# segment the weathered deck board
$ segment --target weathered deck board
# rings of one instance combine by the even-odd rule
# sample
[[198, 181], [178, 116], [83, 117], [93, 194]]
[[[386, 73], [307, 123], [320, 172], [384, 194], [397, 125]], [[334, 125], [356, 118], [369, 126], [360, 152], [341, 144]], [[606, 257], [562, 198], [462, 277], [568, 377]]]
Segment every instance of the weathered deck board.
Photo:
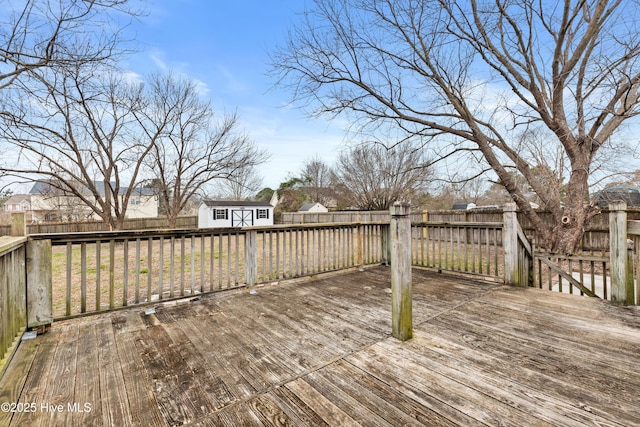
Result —
[[[21, 344], [0, 383], [0, 401], [36, 402], [36, 413], [0, 413], [0, 425], [17, 425], [245, 426], [367, 426], [426, 425], [435, 426], [602, 425], [619, 426], [640, 425], [640, 310], [613, 306], [605, 302], [531, 289], [513, 288], [414, 269], [414, 338], [404, 343], [391, 338], [391, 300], [388, 268], [379, 268], [259, 288], [257, 295], [235, 291], [180, 304], [157, 305], [155, 315], [146, 315], [139, 309], [56, 323], [49, 333]], [[61, 413], [41, 410], [46, 404], [63, 404]], [[68, 403], [81, 408], [89, 402], [91, 412], [68, 411]]]
[[[35, 341], [26, 341], [21, 344], [14, 355], [15, 361], [12, 366], [12, 370], [8, 372], [0, 378], [0, 403], [20, 402], [22, 392], [36, 354], [39, 346]], [[0, 426], [9, 425], [14, 413], [7, 411], [0, 411]]]
[[[77, 357], [75, 379], [76, 377], [73, 403], [76, 403], [76, 396], [82, 399], [82, 406], [86, 402], [100, 402], [100, 376], [96, 374], [96, 367], [99, 366], [99, 348], [94, 345], [96, 338], [96, 328], [100, 326], [100, 322], [91, 325], [78, 335], [78, 349], [86, 349], [86, 351], [79, 350]], [[67, 419], [68, 425], [83, 426], [100, 424], [100, 411], [90, 408], [93, 410], [73, 415], [67, 412]], [[106, 325], [110, 327], [110, 322]]]
[[114, 332], [117, 345], [117, 350], [125, 385], [125, 389], [131, 415], [131, 425], [136, 426], [148, 425], [161, 426], [168, 425], [164, 421], [153, 392], [150, 387], [148, 377], [141, 355], [137, 350], [135, 332], [145, 328], [140, 313], [132, 313], [120, 322], [114, 322]]

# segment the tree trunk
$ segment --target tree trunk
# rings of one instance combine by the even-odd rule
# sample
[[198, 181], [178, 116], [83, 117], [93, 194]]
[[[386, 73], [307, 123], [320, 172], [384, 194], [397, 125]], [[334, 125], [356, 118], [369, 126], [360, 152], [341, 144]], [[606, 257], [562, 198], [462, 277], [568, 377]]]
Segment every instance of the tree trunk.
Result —
[[177, 220], [176, 216], [172, 215], [169, 215], [167, 216], [169, 228], [171, 229], [175, 229], [176, 227]]
[[567, 186], [567, 191], [564, 208], [559, 210], [560, 214], [555, 216], [554, 220], [555, 224], [552, 235], [552, 239], [550, 247], [552, 251], [564, 254], [573, 254], [579, 250], [582, 237], [587, 224], [590, 219], [593, 215], [595, 209], [588, 205], [588, 173], [586, 168], [580, 167], [573, 170]]

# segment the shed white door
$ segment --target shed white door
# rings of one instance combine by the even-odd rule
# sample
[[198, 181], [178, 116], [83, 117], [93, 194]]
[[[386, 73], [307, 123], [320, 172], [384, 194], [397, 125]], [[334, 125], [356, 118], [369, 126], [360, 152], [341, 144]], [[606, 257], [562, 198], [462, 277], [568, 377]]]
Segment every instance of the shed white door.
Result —
[[253, 226], [253, 210], [232, 210], [232, 226], [235, 227]]

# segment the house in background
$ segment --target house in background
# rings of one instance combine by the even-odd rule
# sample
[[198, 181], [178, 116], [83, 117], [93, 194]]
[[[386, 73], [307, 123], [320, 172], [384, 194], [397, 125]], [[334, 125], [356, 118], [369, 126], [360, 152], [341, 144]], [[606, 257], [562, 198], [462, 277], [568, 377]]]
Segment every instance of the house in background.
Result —
[[319, 213], [328, 212], [328, 208], [317, 202], [313, 203], [306, 203], [302, 205], [298, 211], [299, 212]]
[[31, 210], [31, 195], [17, 194], [13, 195], [6, 200], [4, 204], [4, 210], [7, 212], [27, 212]]
[[21, 212], [25, 212], [25, 218], [27, 222], [32, 222], [31, 196], [27, 194], [15, 194], [10, 197], [4, 202], [3, 209], [8, 216], [1, 218], [0, 222], [5, 223], [10, 216], [11, 213]]
[[[154, 190], [150, 188], [138, 187], [131, 192], [125, 217], [133, 219], [136, 218], [156, 218], [158, 215], [158, 206], [159, 208], [158, 197], [154, 194]], [[120, 190], [121, 198], [127, 189], [125, 188]]]
[[269, 202], [253, 201], [204, 200], [199, 208], [198, 217], [198, 228], [242, 227], [249, 226], [264, 226], [273, 225], [273, 207]]
[[[48, 181], [40, 180], [35, 182], [30, 192], [33, 222], [54, 221], [75, 221], [100, 220], [98, 216], [82, 199], [71, 193], [58, 188]], [[154, 218], [158, 216], [158, 201], [152, 189], [140, 187], [132, 191], [124, 218]], [[99, 194], [103, 196], [105, 192], [104, 182], [95, 182], [94, 184]], [[121, 204], [128, 189], [124, 187], [119, 190], [119, 196]], [[85, 187], [86, 199], [93, 200], [91, 193]]]

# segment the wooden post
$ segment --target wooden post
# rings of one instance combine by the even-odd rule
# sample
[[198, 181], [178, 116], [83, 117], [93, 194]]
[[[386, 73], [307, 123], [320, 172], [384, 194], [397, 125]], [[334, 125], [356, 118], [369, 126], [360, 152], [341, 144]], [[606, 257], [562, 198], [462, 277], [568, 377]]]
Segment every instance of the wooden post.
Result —
[[[636, 220], [627, 221], [627, 235], [633, 239], [632, 243], [633, 247], [632, 253], [634, 253], [634, 259], [631, 261], [632, 265], [630, 269], [633, 270], [633, 266], [635, 263], [635, 287], [634, 291], [635, 297], [635, 305], [640, 305], [640, 221]], [[627, 280], [634, 281], [632, 273], [632, 278]]]
[[[422, 222], [428, 222], [429, 218], [428, 209], [427, 211], [426, 209], [422, 211]], [[427, 227], [422, 227], [422, 239], [425, 240], [427, 239]]]
[[35, 330], [39, 333], [45, 332], [49, 327], [53, 321], [52, 310], [52, 246], [50, 240], [28, 240], [26, 246], [26, 256], [27, 260], [26, 265], [27, 289], [27, 327]]
[[249, 287], [251, 293], [255, 293], [253, 287], [257, 282], [257, 230], [247, 230], [245, 236], [245, 280], [247, 287]]
[[390, 209], [391, 216], [390, 229], [391, 254], [392, 316], [392, 335], [403, 342], [412, 338], [412, 293], [411, 252], [411, 236], [410, 205], [404, 202], [396, 202]]
[[15, 212], [11, 214], [11, 236], [27, 236], [26, 217], [24, 212]]
[[627, 265], [625, 277], [626, 277], [626, 283], [627, 303], [630, 305], [637, 305], [637, 300], [638, 296], [635, 289], [634, 270], [634, 264], [633, 251], [634, 245], [633, 240], [629, 239], [627, 242]]
[[364, 264], [363, 247], [363, 235], [364, 235], [363, 231], [364, 225], [359, 222], [360, 218], [360, 214], [358, 214], [358, 222], [356, 234], [356, 265], [362, 269]]
[[627, 206], [624, 201], [609, 203], [609, 222], [611, 269], [611, 302], [619, 304], [633, 304], [633, 293], [627, 292], [627, 279], [626, 281], [628, 259], [627, 248], [627, 215], [626, 210]]
[[391, 249], [390, 244], [390, 226], [384, 224], [381, 228], [381, 245], [382, 261], [382, 265], [387, 266], [390, 264], [391, 253], [390, 252]]
[[518, 223], [515, 203], [508, 203], [504, 206], [503, 213], [503, 247], [504, 255], [505, 277], [505, 283], [511, 285], [518, 285], [518, 236], [517, 231]]

